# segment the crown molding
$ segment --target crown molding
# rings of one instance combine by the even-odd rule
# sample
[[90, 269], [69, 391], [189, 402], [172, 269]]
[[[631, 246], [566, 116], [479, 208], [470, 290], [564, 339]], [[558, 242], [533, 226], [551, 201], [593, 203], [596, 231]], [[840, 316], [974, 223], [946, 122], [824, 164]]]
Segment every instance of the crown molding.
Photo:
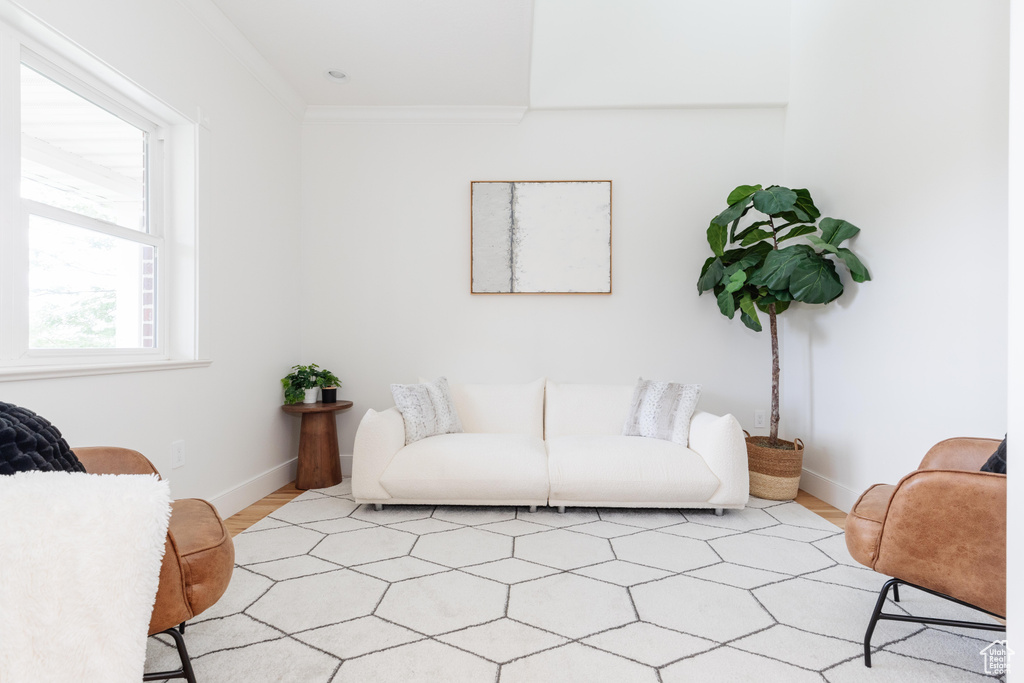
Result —
[[177, 0], [177, 2], [192, 14], [228, 52], [296, 118], [301, 121], [306, 108], [305, 101], [249, 41], [220, 9], [210, 0]]
[[521, 122], [528, 108], [524, 106], [347, 106], [311, 105], [306, 107], [303, 122], [307, 124], [363, 123], [416, 124], [484, 124], [515, 125]]

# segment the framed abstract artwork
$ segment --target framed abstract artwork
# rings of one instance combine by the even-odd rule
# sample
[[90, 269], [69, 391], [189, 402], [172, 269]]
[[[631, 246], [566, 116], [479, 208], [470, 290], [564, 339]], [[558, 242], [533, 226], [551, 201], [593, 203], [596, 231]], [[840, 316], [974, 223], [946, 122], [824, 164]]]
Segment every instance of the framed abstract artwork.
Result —
[[612, 181], [473, 181], [471, 185], [471, 294], [611, 294]]

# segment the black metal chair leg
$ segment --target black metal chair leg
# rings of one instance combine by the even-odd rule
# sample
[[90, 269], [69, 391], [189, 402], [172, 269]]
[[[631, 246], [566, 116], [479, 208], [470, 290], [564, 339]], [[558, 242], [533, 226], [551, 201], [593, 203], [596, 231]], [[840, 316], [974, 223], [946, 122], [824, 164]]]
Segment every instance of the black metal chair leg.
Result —
[[898, 579], [894, 579], [889, 580], [885, 583], [880, 591], [879, 595], [866, 631], [864, 643], [864, 652], [865, 666], [871, 668], [871, 661], [870, 642], [886, 599], [890, 588], [897, 590]]
[[894, 578], [889, 580], [883, 585], [867, 628], [864, 644], [865, 666], [871, 668], [870, 641], [874, 630], [879, 620], [886, 620], [952, 627], [993, 631], [1005, 631], [1005, 625], [982, 622], [975, 622], [889, 613], [881, 611], [891, 586], [898, 601], [898, 584], [907, 585], [932, 595], [982, 612], [998, 619], [1005, 619], [1002, 615], [993, 613], [955, 598], [903, 580]]
[[[900, 602], [898, 583], [894, 583], [892, 588], [893, 592], [893, 598], [896, 603]], [[183, 623], [182, 627], [185, 625]]]
[[167, 679], [185, 678], [189, 683], [197, 683], [183, 637], [179, 630], [184, 631], [184, 623], [177, 627], [173, 627], [160, 633], [169, 635], [174, 639], [177, 651], [182, 665], [180, 669], [172, 671], [147, 673], [143, 677], [143, 681], [157, 681]]

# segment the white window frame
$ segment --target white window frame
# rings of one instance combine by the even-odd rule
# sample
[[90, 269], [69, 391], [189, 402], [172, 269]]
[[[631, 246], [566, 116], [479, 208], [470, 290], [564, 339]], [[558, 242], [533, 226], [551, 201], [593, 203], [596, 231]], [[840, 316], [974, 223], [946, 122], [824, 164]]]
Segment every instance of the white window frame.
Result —
[[[33, 349], [28, 346], [28, 315], [18, 311], [10, 324], [15, 336], [9, 359], [23, 359], [26, 364], [48, 364], [65, 362], [69, 359], [86, 360], [97, 358], [168, 359], [167, 345], [164, 285], [163, 197], [167, 188], [163, 180], [163, 143], [167, 126], [139, 108], [125, 102], [116, 92], [98, 91], [70, 73], [22, 46], [18, 71], [23, 64], [70, 91], [147, 133], [146, 178], [146, 230], [135, 230], [25, 198], [20, 198], [19, 230], [27, 236], [31, 215], [47, 218], [79, 228], [153, 247], [158, 255], [155, 277], [155, 346], [151, 348], [56, 349]], [[28, 291], [17, 292], [19, 299], [27, 301]], [[20, 163], [20, 153], [7, 162]], [[19, 276], [21, 286], [28, 280]], [[23, 260], [19, 267], [28, 268]], [[17, 265], [14, 271], [17, 275], [20, 269]], [[20, 167], [14, 170], [20, 175]]]
[[[200, 180], [207, 180], [199, 167], [209, 147], [209, 125], [200, 111], [192, 121], [35, 20], [4, 2], [0, 7], [0, 381], [194, 367], [209, 365], [199, 331], [205, 310], [200, 311], [200, 267], [205, 264], [198, 238]], [[28, 349], [28, 216], [36, 215], [157, 248], [155, 348], [107, 349]], [[21, 170], [20, 73], [22, 63], [148, 133], [147, 168], [147, 231], [134, 230], [20, 197]]]

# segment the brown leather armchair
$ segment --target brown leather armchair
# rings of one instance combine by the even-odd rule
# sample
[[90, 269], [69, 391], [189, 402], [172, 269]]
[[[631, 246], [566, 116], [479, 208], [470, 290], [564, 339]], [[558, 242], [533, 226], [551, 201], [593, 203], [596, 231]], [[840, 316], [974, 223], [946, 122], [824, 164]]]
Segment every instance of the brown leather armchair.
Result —
[[870, 642], [875, 626], [880, 619], [1000, 631], [1006, 627], [991, 623], [958, 621], [881, 612], [891, 587], [895, 601], [899, 601], [898, 584], [905, 584], [1004, 619], [1006, 611], [1006, 475], [979, 471], [1000, 443], [996, 439], [956, 438], [943, 441], [930, 448], [918, 468], [895, 485], [876, 484], [863, 493], [847, 517], [845, 532], [847, 546], [854, 559], [875, 571], [894, 577], [883, 585], [866, 632], [864, 645], [865, 665], [871, 667]]
[[[206, 610], [220, 598], [229, 584], [234, 564], [234, 548], [232, 540], [215, 508], [207, 501], [196, 499], [181, 499], [173, 502], [158, 589], [149, 627], [149, 635], [165, 633], [174, 639], [182, 665], [180, 670], [145, 674], [144, 681], [184, 678], [191, 683], [197, 683], [183, 637], [185, 622]], [[150, 461], [136, 451], [121, 448], [93, 447], [73, 450], [89, 474], [159, 474]]]

